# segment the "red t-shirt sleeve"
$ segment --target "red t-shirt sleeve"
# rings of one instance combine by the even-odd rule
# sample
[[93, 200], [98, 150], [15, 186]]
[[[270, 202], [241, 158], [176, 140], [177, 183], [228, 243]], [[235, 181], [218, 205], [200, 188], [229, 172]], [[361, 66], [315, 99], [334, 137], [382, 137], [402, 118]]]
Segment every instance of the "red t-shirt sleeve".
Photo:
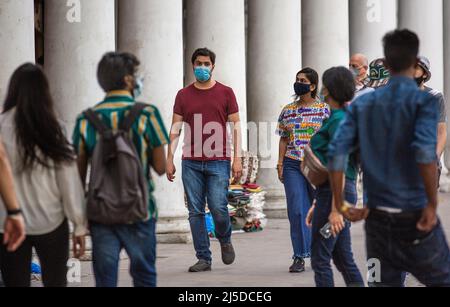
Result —
[[183, 116], [184, 112], [183, 103], [183, 101], [181, 97], [181, 92], [179, 92], [176, 97], [175, 102], [174, 108], [173, 112], [178, 115]]
[[229, 87], [228, 94], [227, 109], [228, 115], [230, 115], [235, 114], [239, 112], [239, 108], [236, 97], [234, 91], [230, 88]]

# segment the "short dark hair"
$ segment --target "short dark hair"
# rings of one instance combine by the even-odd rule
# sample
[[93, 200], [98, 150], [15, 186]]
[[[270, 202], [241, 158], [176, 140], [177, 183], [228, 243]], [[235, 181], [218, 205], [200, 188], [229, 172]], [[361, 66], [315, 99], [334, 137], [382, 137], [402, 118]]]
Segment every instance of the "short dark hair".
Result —
[[329, 93], [332, 98], [342, 106], [349, 102], [354, 98], [356, 90], [355, 80], [350, 70], [345, 67], [334, 67], [329, 69], [324, 73], [323, 78], [323, 85], [327, 88]]
[[130, 53], [120, 52], [110, 52], [105, 54], [98, 65], [97, 74], [98, 81], [100, 85], [105, 92], [109, 92], [115, 90], [121, 90], [125, 89], [126, 85], [124, 78], [128, 75], [134, 76], [136, 73], [140, 62], [137, 57]]
[[386, 65], [391, 72], [398, 73], [406, 70], [417, 64], [420, 44], [419, 37], [413, 32], [405, 29], [403, 30], [396, 30], [388, 33], [384, 36], [383, 41]]
[[300, 74], [304, 74], [311, 83], [313, 85], [315, 85], [315, 90], [311, 93], [312, 97], [312, 98], [316, 98], [317, 96], [319, 85], [319, 76], [317, 72], [313, 69], [309, 67], [306, 67], [299, 71], [296, 76], [297, 76]]
[[196, 60], [199, 56], [204, 56], [209, 57], [213, 65], [215, 65], [216, 59], [216, 54], [208, 48], [204, 47], [205, 48], [200, 48], [194, 51], [191, 61], [194, 65]]

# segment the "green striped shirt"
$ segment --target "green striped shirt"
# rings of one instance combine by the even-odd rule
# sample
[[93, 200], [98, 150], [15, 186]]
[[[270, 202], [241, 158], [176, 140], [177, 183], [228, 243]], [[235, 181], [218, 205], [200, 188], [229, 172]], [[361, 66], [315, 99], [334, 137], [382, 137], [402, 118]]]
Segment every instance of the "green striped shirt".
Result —
[[[153, 195], [155, 188], [154, 182], [150, 176], [151, 154], [152, 149], [168, 144], [169, 140], [168, 134], [163, 122], [159, 111], [155, 106], [149, 105], [142, 113], [134, 123], [132, 127], [132, 138], [135, 145], [144, 169], [145, 174], [148, 174], [149, 202], [149, 209], [152, 217], [157, 218], [158, 214], [157, 209], [156, 202]], [[108, 94], [104, 101], [100, 103], [93, 108], [96, 113], [99, 114], [105, 123], [114, 130], [118, 129], [120, 123], [130, 111], [135, 102], [132, 96], [126, 91], [115, 91]], [[91, 158], [99, 136], [97, 132], [94, 128], [88, 121], [82, 113], [77, 119], [73, 135], [73, 144], [78, 154], [84, 154]]]

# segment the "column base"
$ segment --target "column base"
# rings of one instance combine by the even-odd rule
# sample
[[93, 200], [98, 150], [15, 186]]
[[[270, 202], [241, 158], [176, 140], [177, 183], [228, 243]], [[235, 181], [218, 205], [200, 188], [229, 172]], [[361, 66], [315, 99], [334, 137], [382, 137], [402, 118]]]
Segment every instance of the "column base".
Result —
[[264, 207], [264, 213], [268, 219], [287, 219], [288, 217], [287, 211], [287, 207], [285, 195], [283, 190], [275, 189], [277, 190], [272, 190], [268, 189], [266, 196], [266, 203]]
[[184, 217], [160, 217], [157, 224], [157, 243], [162, 244], [186, 244], [192, 242], [192, 238], [190, 230], [190, 226], [187, 217], [183, 216]]

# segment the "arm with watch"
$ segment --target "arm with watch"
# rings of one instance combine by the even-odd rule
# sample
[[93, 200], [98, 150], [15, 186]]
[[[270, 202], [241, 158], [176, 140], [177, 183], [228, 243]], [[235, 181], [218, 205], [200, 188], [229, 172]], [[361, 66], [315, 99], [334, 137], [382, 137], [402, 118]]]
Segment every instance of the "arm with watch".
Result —
[[25, 225], [21, 210], [18, 203], [14, 187], [14, 181], [12, 172], [3, 143], [0, 141], [0, 193], [7, 212], [7, 217], [4, 226], [3, 240], [2, 244], [7, 245], [7, 250], [10, 252], [14, 252], [21, 245], [25, 238]]

